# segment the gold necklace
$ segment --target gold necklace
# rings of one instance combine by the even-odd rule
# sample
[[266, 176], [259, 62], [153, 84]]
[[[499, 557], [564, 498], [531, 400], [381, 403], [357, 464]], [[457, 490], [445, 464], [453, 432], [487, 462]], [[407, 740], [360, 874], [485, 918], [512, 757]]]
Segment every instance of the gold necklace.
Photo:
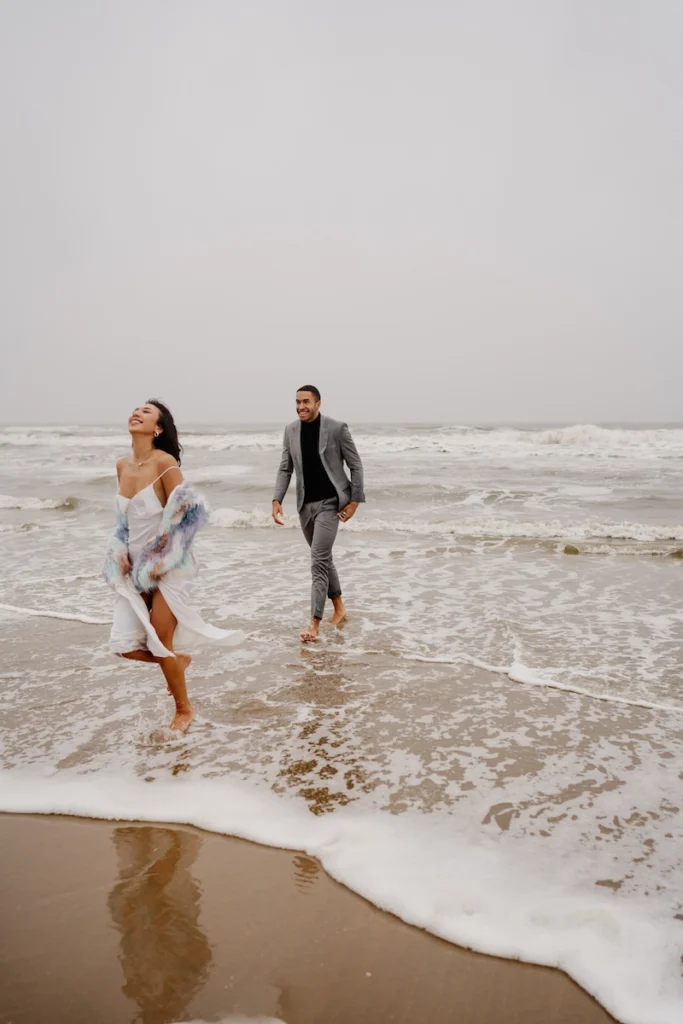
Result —
[[132, 460], [137, 466], [139, 468], [145, 464], [152, 458], [154, 454], [154, 450], [149, 456], [141, 461], [137, 461], [134, 457], [131, 456]]

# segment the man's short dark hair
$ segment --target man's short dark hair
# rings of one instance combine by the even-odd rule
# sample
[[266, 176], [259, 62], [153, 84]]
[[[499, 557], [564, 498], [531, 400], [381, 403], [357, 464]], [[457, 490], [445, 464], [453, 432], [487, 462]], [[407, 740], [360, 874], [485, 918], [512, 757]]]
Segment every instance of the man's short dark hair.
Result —
[[311, 385], [306, 385], [299, 388], [297, 393], [300, 392], [309, 392], [313, 394], [317, 402], [321, 402], [321, 395], [319, 391], [315, 386]]

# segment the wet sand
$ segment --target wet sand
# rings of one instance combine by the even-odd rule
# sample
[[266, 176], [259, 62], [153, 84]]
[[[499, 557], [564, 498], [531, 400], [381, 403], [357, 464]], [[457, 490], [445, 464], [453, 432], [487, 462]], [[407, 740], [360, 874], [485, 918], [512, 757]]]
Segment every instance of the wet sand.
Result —
[[87, 821], [79, 819], [0, 815], [3, 869], [0, 887], [0, 1023], [5, 1024], [170, 1024], [177, 1021], [229, 1021], [239, 1016], [275, 1018], [290, 1024], [606, 1024], [614, 1019], [568, 978], [558, 971], [471, 953], [404, 924], [332, 881], [312, 858], [182, 827]]

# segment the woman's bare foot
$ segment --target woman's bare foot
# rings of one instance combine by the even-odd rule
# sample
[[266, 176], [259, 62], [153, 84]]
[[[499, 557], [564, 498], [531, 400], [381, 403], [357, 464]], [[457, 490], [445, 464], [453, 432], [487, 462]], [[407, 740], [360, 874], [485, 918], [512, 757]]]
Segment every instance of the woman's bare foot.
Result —
[[304, 631], [300, 634], [301, 640], [304, 642], [310, 642], [314, 641], [318, 638], [320, 622], [321, 620], [316, 618], [312, 618], [308, 629]]
[[[176, 659], [179, 665], [183, 672], [188, 668], [191, 663], [192, 659], [191, 655], [184, 653], [180, 652], [176, 654]], [[172, 696], [171, 686], [167, 684], [167, 693]]]
[[195, 711], [191, 705], [187, 705], [186, 707], [178, 708], [177, 709], [170, 727], [173, 730], [185, 733], [195, 717]]

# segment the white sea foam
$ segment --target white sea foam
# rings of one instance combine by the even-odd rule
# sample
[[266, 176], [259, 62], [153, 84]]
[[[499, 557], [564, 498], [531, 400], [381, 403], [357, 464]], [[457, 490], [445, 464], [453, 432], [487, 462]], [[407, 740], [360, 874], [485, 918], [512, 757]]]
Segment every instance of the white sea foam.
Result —
[[56, 582], [61, 582], [70, 583], [82, 580], [91, 580], [101, 578], [100, 574], [96, 573], [78, 573], [73, 574], [54, 576], [44, 576], [24, 579], [22, 583], [26, 586], [34, 586], [40, 584]]
[[42, 431], [38, 428], [30, 428], [25, 431], [9, 432], [0, 432], [0, 445], [22, 447], [34, 447], [47, 446], [58, 449], [81, 448], [130, 448], [130, 438], [124, 434], [103, 434], [95, 432], [86, 435], [76, 434], [63, 434], [52, 431]]
[[582, 548], [581, 553], [591, 555], [606, 555], [613, 556], [615, 555], [660, 557], [668, 555], [673, 555], [678, 549], [672, 550], [668, 545], [650, 548], [645, 547], [642, 545], [632, 545], [619, 543], [615, 545], [603, 544], [592, 544], [586, 548]]
[[230, 481], [236, 478], [242, 477], [250, 471], [251, 467], [245, 464], [211, 464], [197, 468], [192, 468], [187, 474], [188, 479], [193, 483], [197, 485], [208, 484], [219, 482]]
[[[524, 429], [508, 427], [488, 428], [453, 426], [414, 428], [397, 428], [385, 427], [375, 430], [354, 426], [354, 436], [360, 450], [368, 454], [388, 454], [404, 452], [443, 453], [519, 453], [526, 456], [534, 448], [562, 448], [575, 454], [637, 455], [680, 457], [683, 453], [683, 428], [632, 429], [601, 427], [590, 423], [547, 429]], [[0, 433], [0, 445], [22, 447], [45, 446], [68, 448], [128, 448], [130, 441], [125, 432], [85, 432], [71, 433], [30, 427], [20, 430], [5, 430]], [[274, 451], [282, 445], [282, 429], [229, 431], [183, 434], [183, 441], [187, 449]]]
[[367, 519], [350, 523], [348, 529], [355, 532], [375, 531], [450, 536], [466, 538], [481, 537], [500, 540], [513, 539], [546, 540], [585, 540], [592, 539], [637, 540], [642, 542], [683, 540], [683, 525], [661, 525], [629, 522], [595, 521], [586, 520], [566, 522], [558, 519], [547, 521], [515, 521], [491, 516], [443, 521], [418, 520], [414, 521], [395, 521], [379, 519]]
[[[581, 520], [519, 521], [490, 516], [437, 520], [422, 519], [408, 520], [359, 517], [343, 528], [353, 533], [379, 532], [466, 538], [486, 538], [498, 540], [516, 539], [523, 540], [577, 540], [606, 539], [646, 542], [683, 540], [683, 525], [667, 525], [625, 522]], [[262, 508], [249, 510], [230, 508], [218, 508], [211, 513], [211, 524], [219, 528], [252, 529], [275, 528], [270, 513]], [[286, 517], [285, 526], [298, 527], [297, 516], [291, 513]]]
[[[439, 453], [510, 452], [516, 449], [524, 456], [533, 448], [562, 447], [574, 452], [592, 454], [603, 452], [609, 455], [646, 453], [674, 456], [683, 455], [683, 429], [673, 428], [643, 429], [621, 429], [579, 424], [572, 426], [541, 430], [510, 428], [434, 427], [415, 430], [386, 428], [370, 433], [363, 427], [354, 428], [354, 435], [359, 449], [368, 454], [389, 454], [407, 452]], [[272, 432], [201, 434], [187, 436], [187, 448], [207, 448], [214, 451], [236, 449], [273, 450], [281, 447], [282, 431], [276, 430]]]
[[106, 819], [182, 823], [283, 848], [301, 850], [319, 859], [330, 875], [382, 908], [449, 941], [494, 955], [562, 968], [625, 1024], [680, 1024], [683, 1007], [683, 984], [680, 977], [680, 924], [657, 916], [646, 900], [625, 901], [587, 886], [568, 861], [560, 874], [553, 858], [538, 852], [531, 870], [524, 843], [515, 846], [481, 836], [475, 844], [447, 819], [411, 814], [343, 811], [315, 817], [303, 805], [278, 798], [266, 790], [223, 780], [157, 780], [153, 785], [100, 772], [96, 778], [63, 771], [54, 776], [8, 771], [0, 773], [0, 809], [7, 812], [68, 814]]
[[511, 681], [523, 684], [551, 688], [618, 705], [637, 707], [683, 715], [683, 706], [664, 704], [636, 698], [627, 698], [597, 690], [590, 690], [581, 686], [560, 681], [551, 677], [546, 670], [539, 670], [528, 667], [518, 660], [514, 660], [510, 665], [499, 665], [491, 664], [476, 657], [465, 654], [455, 655], [447, 657], [431, 657], [410, 653], [403, 655], [412, 660], [429, 664], [452, 664], [465, 663], [496, 674], [507, 676]]
[[[214, 526], [227, 529], [255, 529], [276, 528], [270, 512], [258, 507], [250, 511], [241, 509], [229, 508], [219, 508], [213, 510], [210, 517], [210, 523]], [[290, 515], [285, 518], [284, 526], [288, 528], [299, 528], [297, 515]]]
[[514, 661], [506, 673], [511, 680], [522, 684], [553, 688], [575, 693], [595, 699], [615, 704], [675, 713], [679, 715], [683, 714], [683, 707], [653, 702], [643, 699], [630, 699], [600, 691], [590, 690], [584, 687], [558, 681], [552, 678], [544, 671], [531, 668], [518, 661]]
[[593, 499], [599, 499], [613, 494], [612, 488], [599, 486], [587, 485], [570, 485], [559, 489], [558, 494], [566, 496]]
[[65, 613], [54, 610], [29, 608], [0, 603], [0, 610], [21, 615], [35, 617], [41, 617], [78, 622], [95, 625], [107, 625], [111, 624], [111, 618], [107, 619], [94, 617], [79, 612]]
[[212, 1022], [208, 1022], [200, 1019], [196, 1019], [189, 1021], [182, 1021], [174, 1022], [174, 1024], [287, 1024], [279, 1018], [265, 1017], [249, 1017], [239, 1014], [230, 1014]]
[[77, 499], [72, 497], [53, 499], [43, 499], [36, 497], [17, 497], [0, 494], [0, 509], [17, 510], [37, 510], [74, 509], [78, 503]]

